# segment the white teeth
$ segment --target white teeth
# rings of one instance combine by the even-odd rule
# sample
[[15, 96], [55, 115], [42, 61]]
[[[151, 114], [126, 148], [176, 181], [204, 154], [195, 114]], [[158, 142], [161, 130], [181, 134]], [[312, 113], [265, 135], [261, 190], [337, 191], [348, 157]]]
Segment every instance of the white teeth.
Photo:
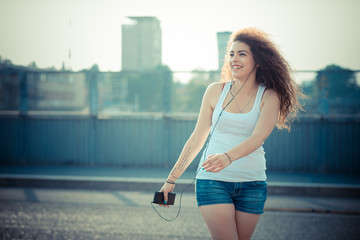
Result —
[[233, 66], [233, 69], [239, 69], [241, 68], [237, 66]]

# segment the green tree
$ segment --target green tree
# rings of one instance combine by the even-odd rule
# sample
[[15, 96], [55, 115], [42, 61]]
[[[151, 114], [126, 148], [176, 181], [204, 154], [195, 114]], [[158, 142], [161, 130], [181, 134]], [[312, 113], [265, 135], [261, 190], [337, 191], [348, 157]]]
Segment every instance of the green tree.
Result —
[[100, 70], [98, 64], [93, 64], [91, 68], [90, 69], [91, 72], [99, 72]]
[[338, 100], [342, 99], [345, 100], [353, 100], [360, 99], [360, 90], [359, 86], [356, 81], [356, 77], [354, 72], [352, 70], [348, 69], [335, 65], [330, 65], [319, 71], [316, 77], [316, 81], [317, 89], [320, 91], [324, 89], [326, 90], [328, 99]]
[[209, 73], [205, 72], [202, 70], [196, 70], [192, 71], [192, 77], [188, 83], [186, 85], [186, 94], [184, 100], [184, 106], [187, 112], [199, 112], [201, 106], [202, 98], [207, 87], [211, 82], [209, 79]]
[[186, 90], [186, 85], [180, 82], [176, 82], [173, 84], [172, 97], [172, 108], [173, 112], [184, 112], [186, 111], [184, 103], [184, 97]]
[[128, 82], [128, 96], [127, 101], [132, 104], [137, 103], [139, 106], [139, 111], [144, 112], [163, 112], [161, 111], [171, 112], [171, 96], [173, 83], [172, 78], [171, 71], [168, 66], [158, 66], [157, 68], [151, 71], [146, 71], [138, 73], [124, 73]]

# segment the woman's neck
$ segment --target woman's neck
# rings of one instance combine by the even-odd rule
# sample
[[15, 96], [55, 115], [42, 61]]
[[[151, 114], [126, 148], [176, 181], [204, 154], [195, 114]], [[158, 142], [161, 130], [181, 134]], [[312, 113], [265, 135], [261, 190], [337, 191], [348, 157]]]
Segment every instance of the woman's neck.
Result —
[[237, 92], [241, 89], [242, 94], [247, 94], [245, 95], [251, 94], [255, 91], [254, 90], [258, 88], [258, 83], [257, 83], [255, 78], [251, 78], [250, 76], [250, 78], [245, 81], [245, 80], [242, 81], [238, 79], [234, 79], [233, 82], [232, 86], [233, 92]]

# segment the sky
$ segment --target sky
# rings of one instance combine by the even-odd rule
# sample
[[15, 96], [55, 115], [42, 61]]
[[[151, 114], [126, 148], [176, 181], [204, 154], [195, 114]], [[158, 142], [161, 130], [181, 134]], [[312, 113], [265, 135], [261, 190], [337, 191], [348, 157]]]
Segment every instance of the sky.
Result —
[[[360, 0], [235, 0], [210, 1], [198, 0], [80, 0], [0, 0], [0, 55], [2, 59], [10, 59], [14, 64], [27, 65], [34, 60], [39, 68], [53, 67], [60, 69], [64, 61], [66, 67], [76, 71], [88, 68], [97, 63], [101, 71], [121, 71], [121, 25], [130, 23], [126, 16], [155, 16], [161, 21], [162, 35], [162, 62], [174, 71], [190, 71], [195, 69], [214, 70], [218, 69], [218, 57], [216, 33], [222, 31], [234, 31], [246, 27], [256, 27], [270, 34], [271, 38], [277, 43], [284, 56], [295, 70], [319, 70], [330, 64], [335, 64], [354, 70], [360, 70], [360, 28], [356, 26], [360, 21]], [[71, 47], [71, 61], [67, 55]]]

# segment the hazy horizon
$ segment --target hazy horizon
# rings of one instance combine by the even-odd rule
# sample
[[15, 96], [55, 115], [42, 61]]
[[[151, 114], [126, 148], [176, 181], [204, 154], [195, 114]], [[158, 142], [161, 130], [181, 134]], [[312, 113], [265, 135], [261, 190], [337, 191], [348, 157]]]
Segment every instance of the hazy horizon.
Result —
[[[3, 59], [10, 59], [14, 64], [25, 65], [35, 61], [39, 68], [53, 67], [60, 69], [63, 62], [74, 71], [90, 68], [94, 64], [98, 64], [101, 71], [121, 71], [121, 25], [129, 23], [125, 16], [155, 16], [161, 21], [162, 35], [162, 62], [174, 71], [191, 71], [195, 69], [217, 70], [218, 66], [216, 31], [234, 31], [244, 27], [255, 26], [270, 34], [294, 69], [299, 70], [318, 70], [330, 64], [335, 64], [355, 70], [360, 70], [360, 31], [355, 27], [360, 20], [360, 1], [353, 0], [337, 1], [333, 0], [329, 1], [321, 0], [316, 1], [256, 0], [249, 2], [228, 0], [211, 3], [202, 0], [194, 1], [187, 0], [180, 3], [163, 0], [134, 0], [130, 2], [110, 0], [102, 1], [95, 0], [89, 1], [79, 0], [75, 1], [17, 0], [10, 1], [0, 0], [0, 55]], [[69, 48], [71, 48], [71, 62], [68, 57]]]

